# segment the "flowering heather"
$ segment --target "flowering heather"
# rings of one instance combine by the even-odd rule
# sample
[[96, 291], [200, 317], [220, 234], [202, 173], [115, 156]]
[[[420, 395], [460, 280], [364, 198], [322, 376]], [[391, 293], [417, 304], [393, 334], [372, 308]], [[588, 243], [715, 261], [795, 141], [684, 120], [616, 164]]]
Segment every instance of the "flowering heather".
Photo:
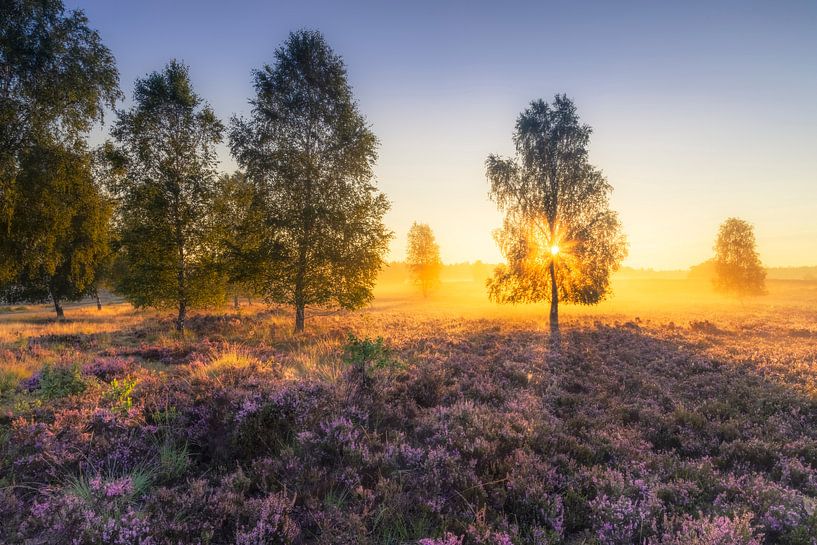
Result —
[[[34, 379], [21, 386], [0, 417], [0, 543], [152, 544], [235, 544], [608, 545], [817, 545], [817, 336], [789, 335], [803, 326], [724, 322], [691, 325], [581, 322], [564, 328], [561, 351], [550, 351], [546, 335], [527, 322], [420, 319], [412, 324], [399, 315], [372, 327], [327, 319], [326, 331], [312, 337], [273, 336], [262, 325], [267, 315], [193, 320], [198, 339], [166, 341], [140, 337], [129, 347], [84, 355], [79, 367], [85, 388], [46, 398]], [[378, 362], [344, 362], [353, 351], [343, 349], [351, 329], [361, 339], [384, 336]], [[303, 354], [313, 354], [317, 365], [338, 366], [336, 373], [304, 372]]]

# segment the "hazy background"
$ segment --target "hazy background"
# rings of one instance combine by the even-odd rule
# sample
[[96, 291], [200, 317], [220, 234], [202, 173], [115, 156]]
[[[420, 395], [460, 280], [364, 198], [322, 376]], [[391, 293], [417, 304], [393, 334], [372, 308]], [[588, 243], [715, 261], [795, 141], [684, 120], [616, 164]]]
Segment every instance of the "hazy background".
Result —
[[[627, 266], [682, 269], [710, 257], [718, 224], [728, 216], [737, 215], [755, 224], [760, 256], [768, 266], [817, 264], [817, 3], [813, 2], [501, 2], [281, 2], [133, 1], [89, 0], [66, 5], [83, 9], [119, 62], [123, 89], [130, 98], [135, 78], [162, 67], [173, 55], [189, 64], [196, 89], [226, 122], [232, 113], [247, 113], [252, 70], [271, 60], [273, 52], [292, 29], [319, 28], [346, 62], [356, 97], [382, 143], [376, 174], [394, 206], [386, 220], [396, 234], [389, 259], [404, 259], [406, 231], [413, 220], [429, 223], [438, 237], [444, 262], [501, 260], [491, 235], [501, 218], [488, 198], [483, 163], [489, 153], [511, 154], [514, 119], [530, 100], [563, 91], [575, 99], [583, 120], [595, 128], [590, 160], [603, 169], [614, 187], [613, 204], [620, 214], [631, 245]], [[235, 167], [224, 147], [221, 167], [227, 172]]]

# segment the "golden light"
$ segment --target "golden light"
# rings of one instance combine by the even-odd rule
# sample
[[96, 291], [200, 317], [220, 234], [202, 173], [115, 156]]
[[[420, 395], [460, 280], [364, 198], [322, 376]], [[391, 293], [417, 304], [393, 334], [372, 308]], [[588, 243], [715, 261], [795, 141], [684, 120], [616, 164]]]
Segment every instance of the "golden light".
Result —
[[550, 249], [550, 252], [552, 256], [556, 256], [559, 253], [560, 249], [558, 244], [553, 244]]

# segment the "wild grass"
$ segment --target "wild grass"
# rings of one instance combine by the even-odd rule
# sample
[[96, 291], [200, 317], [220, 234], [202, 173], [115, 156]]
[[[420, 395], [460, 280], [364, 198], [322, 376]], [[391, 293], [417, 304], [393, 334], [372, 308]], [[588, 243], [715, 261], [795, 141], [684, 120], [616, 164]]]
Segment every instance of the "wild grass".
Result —
[[[718, 298], [682, 281], [618, 284], [616, 298], [597, 308], [563, 308], [563, 352], [549, 350], [545, 305], [499, 307], [486, 302], [480, 283], [444, 284], [440, 293], [426, 300], [398, 289], [379, 287], [376, 302], [361, 311], [308, 316], [306, 333], [295, 336], [288, 311], [261, 306], [193, 312], [187, 333], [177, 336], [167, 313], [135, 311], [123, 303], [98, 313], [94, 308], [69, 308], [69, 323], [52, 322], [44, 308], [0, 315], [0, 465], [0, 538], [16, 544], [5, 529], [23, 528], [30, 543], [73, 537], [136, 536], [155, 543], [229, 542], [280, 521], [299, 529], [302, 543], [320, 543], [330, 532], [343, 542], [374, 543], [601, 543], [606, 545], [682, 543], [718, 530], [747, 538], [742, 543], [807, 544], [817, 533], [817, 439], [814, 417], [817, 391], [817, 284], [770, 283], [770, 296], [742, 304]], [[19, 382], [37, 376], [39, 385], [29, 393]], [[65, 520], [74, 525], [60, 533], [49, 533]]]

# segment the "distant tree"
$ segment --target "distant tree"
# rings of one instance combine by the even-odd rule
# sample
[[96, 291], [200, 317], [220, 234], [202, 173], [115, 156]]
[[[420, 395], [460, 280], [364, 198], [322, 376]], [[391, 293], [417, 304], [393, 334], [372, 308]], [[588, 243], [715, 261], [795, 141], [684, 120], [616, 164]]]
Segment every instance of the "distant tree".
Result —
[[334, 53], [318, 31], [300, 31], [292, 34], [275, 53], [275, 64], [254, 72], [255, 98], [251, 100], [252, 112], [249, 119], [234, 119], [230, 133], [231, 151], [260, 195], [264, 218], [261, 225], [267, 250], [259, 253], [273, 259], [264, 268], [259, 284], [267, 300], [295, 306], [295, 331], [303, 331], [306, 307], [312, 305], [356, 309], [371, 300], [373, 287], [391, 236], [383, 224], [383, 217], [389, 207], [386, 197], [376, 189], [373, 174], [377, 141], [354, 102], [342, 59]]
[[[113, 106], [119, 96], [118, 75], [113, 57], [96, 32], [90, 29], [81, 11], [66, 12], [60, 0], [9, 0], [0, 3], [0, 285], [17, 286], [8, 295], [28, 293], [37, 299], [41, 298], [29, 290], [20, 291], [23, 285], [31, 287], [32, 279], [25, 277], [46, 261], [70, 262], [70, 257], [40, 256], [20, 246], [21, 240], [40, 241], [45, 245], [58, 238], [64, 243], [69, 234], [49, 232], [56, 226], [46, 221], [36, 224], [27, 221], [26, 211], [40, 209], [39, 193], [48, 184], [64, 184], [63, 189], [74, 188], [81, 192], [76, 195], [66, 195], [62, 204], [82, 202], [88, 196], [85, 192], [87, 177], [82, 173], [87, 133], [95, 121], [101, 120], [105, 106]], [[60, 181], [45, 176], [35, 158], [47, 160], [49, 164], [58, 164], [71, 174], [71, 178]], [[73, 218], [73, 211], [61, 206], [58, 210]], [[18, 233], [22, 221], [28, 232]]]
[[117, 275], [117, 290], [136, 306], [173, 307], [177, 309], [176, 327], [180, 332], [184, 328], [188, 308], [218, 303], [224, 300], [224, 274], [217, 265], [217, 229], [214, 223], [213, 211], [216, 194], [216, 158], [215, 145], [221, 141], [223, 127], [211, 109], [192, 89], [187, 66], [172, 60], [161, 72], [154, 72], [136, 82], [132, 109], [120, 111], [112, 133], [118, 146], [107, 146], [111, 173], [108, 186], [118, 203], [116, 219], [122, 264], [121, 274]]
[[232, 174], [220, 176], [217, 183], [214, 205], [215, 224], [218, 232], [219, 263], [227, 275], [229, 294], [233, 297], [234, 307], [239, 308], [238, 300], [239, 296], [252, 297], [257, 291], [257, 279], [265, 277], [264, 268], [275, 263], [279, 251], [277, 246], [264, 239], [265, 235], [263, 209], [260, 205], [256, 188], [241, 171]]
[[720, 226], [715, 246], [714, 268], [715, 272], [714, 285], [717, 290], [726, 293], [733, 294], [739, 297], [765, 294], [766, 290], [765, 286], [766, 272], [762, 265], [756, 250], [756, 245], [753, 227], [746, 221], [736, 218], [729, 218]]
[[3, 268], [14, 271], [0, 287], [0, 297], [9, 302], [52, 302], [58, 319], [64, 317], [62, 302], [76, 300], [93, 292], [95, 279], [101, 264], [109, 253], [108, 234], [111, 207], [94, 183], [89, 154], [65, 149], [62, 145], [56, 144], [28, 146], [21, 156], [14, 197], [0, 241], [0, 259], [7, 264]]
[[407, 262], [413, 282], [420, 287], [424, 297], [428, 296], [429, 292], [439, 285], [442, 265], [440, 257], [439, 246], [430, 227], [426, 224], [421, 224], [414, 222], [408, 233]]
[[514, 139], [517, 157], [510, 159], [490, 155], [486, 163], [491, 195], [505, 216], [503, 227], [494, 235], [508, 263], [498, 267], [488, 282], [489, 296], [496, 301], [506, 303], [550, 301], [550, 324], [552, 333], [558, 334], [558, 301], [595, 305], [609, 293], [611, 272], [617, 269], [626, 252], [626, 242], [616, 213], [609, 208], [609, 195], [612, 190], [603, 173], [588, 162], [588, 148], [592, 128], [580, 123], [574, 103], [564, 95], [556, 95], [552, 104], [537, 99], [518, 117]]

